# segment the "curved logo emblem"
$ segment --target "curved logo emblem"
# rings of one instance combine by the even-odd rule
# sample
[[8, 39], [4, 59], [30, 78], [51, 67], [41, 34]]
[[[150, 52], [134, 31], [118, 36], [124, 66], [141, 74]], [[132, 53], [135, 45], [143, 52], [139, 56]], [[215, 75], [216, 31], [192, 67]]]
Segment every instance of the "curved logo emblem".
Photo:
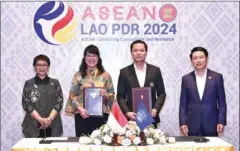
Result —
[[147, 112], [145, 110], [141, 109], [139, 109], [137, 113], [137, 119], [140, 123], [144, 123], [142, 122], [145, 121], [147, 118]]
[[165, 22], [169, 22], [173, 21], [176, 17], [177, 15], [177, 11], [175, 7], [176, 6], [174, 6], [171, 4], [167, 4], [163, 5], [160, 9], [160, 16], [161, 20]]
[[34, 17], [34, 27], [35, 31], [40, 39], [45, 42], [52, 45], [57, 45], [65, 43], [72, 39], [75, 36], [77, 24], [77, 20], [75, 19], [73, 10], [70, 6], [65, 3], [57, 1], [51, 1], [43, 4], [37, 11]]

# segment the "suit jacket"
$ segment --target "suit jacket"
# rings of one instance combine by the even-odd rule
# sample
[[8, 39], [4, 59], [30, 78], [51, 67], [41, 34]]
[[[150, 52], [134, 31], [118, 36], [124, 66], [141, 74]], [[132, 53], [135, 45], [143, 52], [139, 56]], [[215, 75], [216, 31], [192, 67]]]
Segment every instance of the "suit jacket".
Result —
[[180, 125], [187, 125], [190, 133], [196, 133], [200, 132], [201, 125], [208, 134], [212, 132], [217, 133], [216, 126], [217, 124], [221, 124], [226, 125], [226, 111], [227, 109], [226, 104], [224, 87], [223, 80], [223, 76], [220, 74], [211, 70], [207, 69], [207, 73], [206, 82], [203, 95], [201, 101], [198, 91], [196, 81], [195, 71], [192, 72], [182, 77], [182, 81], [180, 101], [179, 114], [179, 120]]
[[[132, 103], [132, 88], [136, 88], [140, 87], [133, 64], [130, 65], [120, 70], [120, 74], [118, 80], [117, 93], [117, 97], [118, 103], [121, 109], [124, 114], [133, 110]], [[164, 103], [166, 96], [164, 85], [161, 73], [159, 68], [150, 64], [147, 64], [146, 75], [144, 87], [151, 87], [152, 103], [152, 108], [156, 109], [157, 111], [157, 115], [155, 119], [156, 123], [160, 122], [160, 118], [159, 118], [158, 114]]]

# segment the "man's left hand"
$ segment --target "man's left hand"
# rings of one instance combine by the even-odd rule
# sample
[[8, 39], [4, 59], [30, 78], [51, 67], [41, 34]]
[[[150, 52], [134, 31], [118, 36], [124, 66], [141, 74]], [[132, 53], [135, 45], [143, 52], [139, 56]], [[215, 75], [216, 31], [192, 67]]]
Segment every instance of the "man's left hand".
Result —
[[224, 129], [224, 125], [222, 124], [217, 124], [217, 130], [218, 136], [222, 134]]
[[157, 110], [156, 109], [152, 109], [151, 115], [153, 116], [151, 117], [156, 117], [157, 113]]

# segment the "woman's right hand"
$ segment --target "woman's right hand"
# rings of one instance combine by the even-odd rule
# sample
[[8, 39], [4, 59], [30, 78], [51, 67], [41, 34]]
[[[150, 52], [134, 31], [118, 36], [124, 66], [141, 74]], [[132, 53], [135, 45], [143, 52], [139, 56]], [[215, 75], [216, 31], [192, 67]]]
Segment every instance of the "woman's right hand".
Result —
[[39, 125], [38, 125], [40, 129], [44, 129], [48, 127], [51, 123], [51, 122], [46, 119], [48, 118], [45, 118], [41, 117], [39, 113], [35, 110], [34, 109], [32, 113], [31, 114], [31, 115], [34, 119], [38, 121]]
[[85, 118], [83, 119], [90, 117], [87, 115], [87, 111], [82, 107], [78, 107], [78, 110], [79, 112], [82, 117], [83, 118]]
[[45, 127], [45, 122], [44, 118], [40, 117], [38, 120], [38, 121], [40, 124], [40, 129], [44, 129]]
[[50, 126], [51, 122], [51, 120], [50, 122], [47, 118], [43, 118], [41, 117], [38, 121], [40, 124], [40, 129], [44, 129]]

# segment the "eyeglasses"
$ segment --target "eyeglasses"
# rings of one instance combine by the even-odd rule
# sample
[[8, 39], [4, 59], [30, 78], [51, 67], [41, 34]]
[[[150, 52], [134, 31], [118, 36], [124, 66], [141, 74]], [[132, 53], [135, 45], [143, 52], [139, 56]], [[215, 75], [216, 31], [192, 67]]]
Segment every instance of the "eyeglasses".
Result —
[[84, 57], [89, 58], [98, 58], [98, 56], [96, 55], [87, 55]]
[[42, 68], [47, 68], [48, 66], [48, 64], [36, 64], [36, 67], [39, 68], [44, 67]]

